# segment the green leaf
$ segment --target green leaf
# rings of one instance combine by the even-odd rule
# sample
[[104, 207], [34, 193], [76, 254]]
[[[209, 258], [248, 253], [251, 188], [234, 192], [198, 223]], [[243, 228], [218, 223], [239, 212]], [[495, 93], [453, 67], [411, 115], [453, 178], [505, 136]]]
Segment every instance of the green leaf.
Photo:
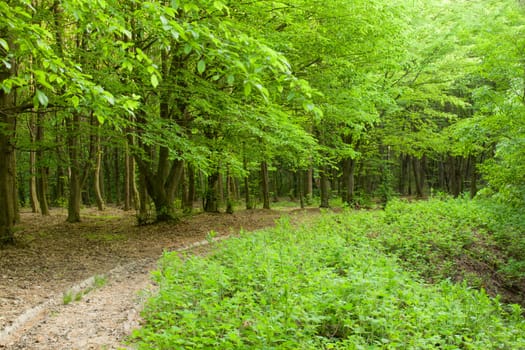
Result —
[[306, 101], [303, 103], [303, 107], [305, 110], [310, 112], [314, 110], [315, 106], [311, 101]]
[[159, 81], [157, 76], [158, 75], [152, 74], [150, 78], [152, 86], [155, 88], [159, 85]]
[[9, 46], [6, 40], [0, 38], [0, 45], [5, 51], [9, 51]]
[[247, 82], [244, 86], [244, 92], [245, 96], [249, 96], [251, 93], [252, 87], [250, 82]]
[[201, 74], [205, 71], [206, 65], [205, 61], [201, 59], [201, 61], [200, 59], [197, 65], [197, 69], [200, 74]]
[[79, 97], [75, 95], [76, 96], [72, 96], [70, 100], [74, 108], [78, 108], [79, 106], [80, 101]]
[[39, 104], [45, 107], [47, 106], [49, 101], [47, 95], [43, 92], [41, 90], [37, 89], [35, 93], [35, 96]]

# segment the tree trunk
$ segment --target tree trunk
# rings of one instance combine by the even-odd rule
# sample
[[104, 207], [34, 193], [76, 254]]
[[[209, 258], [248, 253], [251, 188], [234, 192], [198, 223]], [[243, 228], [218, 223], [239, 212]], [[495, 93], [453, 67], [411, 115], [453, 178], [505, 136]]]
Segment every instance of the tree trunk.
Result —
[[226, 213], [231, 214], [233, 214], [234, 211], [232, 197], [231, 199], [232, 193], [232, 184], [233, 180], [230, 176], [229, 173], [230, 173], [228, 168], [226, 178]]
[[249, 175], [247, 164], [247, 160], [246, 155], [244, 151], [244, 145], [243, 147], [243, 168], [246, 174], [244, 177], [245, 198], [245, 205], [247, 210], [249, 210], [253, 209], [253, 204], [251, 199], [249, 181]]
[[148, 223], [149, 219], [148, 210], [148, 206], [149, 200], [145, 176], [144, 174], [140, 173], [139, 176], [139, 194], [140, 198], [139, 205], [139, 211], [137, 215], [137, 220], [139, 225], [143, 225]]
[[119, 206], [121, 199], [121, 192], [120, 171], [120, 161], [119, 148], [115, 146], [114, 155], [114, 171], [115, 169], [114, 177], [114, 181], [115, 201], [115, 205]]
[[36, 131], [36, 139], [38, 147], [36, 153], [37, 173], [37, 177], [36, 186], [37, 194], [40, 206], [40, 210], [41, 214], [45, 216], [50, 215], [48, 202], [47, 198], [48, 192], [48, 179], [49, 167], [45, 165], [44, 152], [42, 149], [41, 145], [44, 141], [44, 115], [41, 113], [39, 113], [37, 122]]
[[176, 193], [181, 179], [184, 166], [183, 160], [177, 159], [173, 161], [169, 160], [169, 150], [162, 146], [159, 151], [159, 159], [155, 173], [150, 167], [150, 163], [139, 157], [135, 158], [137, 162], [141, 176], [142, 176], [149, 196], [155, 205], [156, 217], [156, 221], [170, 221], [177, 220], [174, 204]]
[[304, 181], [302, 181], [303, 179], [303, 174], [302, 170], [298, 170], [297, 172], [298, 184], [298, 194], [300, 201], [300, 208], [303, 209], [304, 209], [305, 206], [304, 201], [304, 196], [303, 189]]
[[124, 184], [124, 211], [128, 211], [131, 210], [131, 203], [132, 199], [131, 192], [131, 181], [130, 177], [131, 173], [131, 158], [129, 150], [129, 147], [126, 143], [125, 156], [124, 154], [125, 162], [125, 166], [124, 173], [125, 171]]
[[423, 197], [423, 189], [421, 181], [420, 172], [420, 161], [414, 157], [412, 159], [412, 168], [415, 182], [416, 190], [416, 195], [419, 199]]
[[471, 156], [471, 164], [470, 183], [470, 198], [474, 198], [477, 192], [477, 175], [476, 162], [476, 158], [475, 156]]
[[66, 176], [64, 168], [62, 165], [67, 163], [67, 157], [64, 150], [63, 146], [63, 137], [62, 139], [63, 130], [59, 128], [64, 125], [57, 124], [55, 134], [56, 134], [55, 141], [58, 146], [56, 150], [56, 155], [58, 160], [55, 175], [56, 183], [55, 187], [54, 196], [55, 203], [62, 205], [65, 200], [65, 182]]
[[325, 166], [320, 169], [320, 190], [321, 202], [320, 207], [323, 208], [328, 208], [330, 207], [329, 203], [330, 195], [330, 184], [328, 174], [328, 168], [329, 167]]
[[185, 174], [186, 179], [185, 180], [186, 188], [184, 192], [183, 201], [183, 212], [190, 214], [193, 210], [193, 203], [195, 199], [195, 172], [193, 166], [188, 164]]
[[105, 205], [101, 190], [101, 182], [102, 184], [101, 178], [102, 156], [102, 151], [100, 141], [100, 125], [97, 125], [96, 146], [96, 160], [94, 172], [94, 187], [95, 197], [97, 205], [98, 210], [102, 212], [105, 208]]
[[[36, 152], [32, 149], [29, 154], [29, 161], [30, 159], [29, 170], [30, 175], [29, 184], [29, 188], [30, 202], [31, 208], [33, 213], [40, 213], [40, 204], [38, 198], [37, 189], [36, 166]], [[34, 142], [33, 145], [34, 148]]]
[[136, 165], [135, 160], [132, 156], [130, 159], [130, 175], [131, 189], [134, 209], [137, 210], [140, 206], [140, 197], [139, 192], [137, 187], [136, 174]]
[[398, 190], [401, 196], [406, 194], [406, 183], [408, 176], [407, 174], [408, 170], [408, 156], [406, 156], [402, 154], [400, 157], [400, 173], [398, 186]]
[[354, 194], [355, 178], [355, 169], [356, 161], [350, 158], [346, 158], [348, 159], [343, 160], [343, 181], [342, 202], [351, 205], [355, 204]]
[[310, 203], [313, 197], [313, 167], [310, 166], [307, 171], [306, 187], [306, 191], [305, 195]]
[[[14, 143], [15, 141], [16, 125], [16, 116], [3, 111], [8, 111], [13, 104], [13, 92], [7, 93], [0, 89], [0, 120], [1, 129], [0, 130], [0, 246], [14, 243], [13, 227], [17, 220], [18, 213], [17, 204], [16, 160]], [[1, 65], [0, 72], [0, 81], [2, 81], [10, 76], [10, 72], [4, 70], [4, 65]]]
[[261, 167], [261, 186], [263, 201], [263, 209], [270, 209], [270, 196], [269, 179], [268, 166], [266, 161], [262, 161], [260, 165]]
[[218, 171], [208, 176], [207, 187], [205, 196], [205, 200], [204, 211], [207, 212], [218, 212], [218, 197], [217, 192], [219, 177]]
[[81, 189], [81, 184], [80, 153], [80, 117], [78, 113], [75, 113], [72, 118], [66, 121], [68, 130], [67, 136], [68, 150], [70, 164], [69, 171], [70, 174], [69, 185], [68, 214], [67, 221], [71, 223], [80, 222]]

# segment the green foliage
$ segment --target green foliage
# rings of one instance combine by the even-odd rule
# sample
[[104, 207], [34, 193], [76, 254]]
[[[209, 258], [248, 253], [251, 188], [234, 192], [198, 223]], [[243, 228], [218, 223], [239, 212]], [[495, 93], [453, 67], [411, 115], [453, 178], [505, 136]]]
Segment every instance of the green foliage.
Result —
[[[145, 325], [133, 335], [140, 349], [197, 349], [201, 348], [242, 349], [360, 349], [364, 348], [405, 349], [462, 348], [480, 349], [501, 348], [520, 348], [525, 346], [525, 324], [519, 307], [508, 307], [490, 298], [482, 291], [469, 290], [465, 285], [456, 285], [447, 280], [431, 285], [420, 283], [414, 274], [403, 271], [396, 258], [382, 253], [381, 242], [371, 236], [382, 226], [370, 219], [384, 219], [401, 228], [411, 215], [401, 215], [403, 203], [392, 203], [389, 213], [363, 212], [326, 215], [309, 227], [293, 227], [288, 219], [281, 219], [276, 229], [242, 235], [227, 241], [205, 258], [166, 252], [154, 277], [160, 288], [159, 294], [148, 302], [144, 313]], [[454, 205], [445, 203], [438, 216], [443, 214]], [[443, 249], [451, 250], [443, 240], [438, 240]], [[453, 227], [461, 228], [466, 222]]]

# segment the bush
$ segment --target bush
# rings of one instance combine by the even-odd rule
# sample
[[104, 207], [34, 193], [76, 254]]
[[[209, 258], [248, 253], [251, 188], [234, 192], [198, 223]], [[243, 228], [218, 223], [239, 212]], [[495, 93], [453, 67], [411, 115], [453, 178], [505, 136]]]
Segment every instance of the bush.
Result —
[[[182, 256], [177, 253], [165, 253], [154, 277], [160, 288], [159, 294], [149, 302], [144, 312], [145, 325], [133, 335], [140, 349], [411, 349], [492, 349], [516, 349], [525, 347], [525, 324], [518, 306], [508, 307], [489, 297], [482, 291], [471, 290], [465, 285], [456, 285], [446, 280], [433, 285], [425, 285], [417, 276], [402, 269], [396, 257], [383, 254], [377, 230], [382, 226], [380, 218], [390, 221], [390, 225], [404, 225], [405, 219], [392, 221], [392, 216], [403, 204], [392, 204], [385, 214], [361, 211], [355, 214], [325, 215], [311, 227], [293, 228], [286, 218], [274, 229], [241, 236], [224, 242], [207, 257]], [[438, 245], [451, 246], [439, 240]]]

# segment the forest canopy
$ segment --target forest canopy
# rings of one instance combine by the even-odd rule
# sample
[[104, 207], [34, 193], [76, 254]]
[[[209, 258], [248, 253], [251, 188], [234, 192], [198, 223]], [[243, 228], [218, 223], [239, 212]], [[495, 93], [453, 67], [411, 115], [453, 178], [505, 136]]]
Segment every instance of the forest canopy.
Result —
[[363, 206], [374, 200], [384, 202], [397, 195], [423, 197], [442, 192], [457, 196], [463, 193], [490, 197], [510, 207], [525, 206], [525, 50], [525, 9], [521, 1], [332, 0], [240, 1], [214, 0], [130, 1], [102, 0], [8, 0], [0, 3], [0, 190], [0, 244], [11, 243], [21, 205], [47, 216], [50, 206], [68, 206], [68, 222], [79, 222], [81, 206], [95, 204], [102, 210], [107, 203], [138, 211], [139, 223], [176, 219], [180, 212], [190, 212], [198, 200], [205, 211], [232, 210], [241, 200], [248, 209], [258, 205], [269, 209], [272, 201], [284, 196], [328, 208], [335, 198], [350, 206]]

